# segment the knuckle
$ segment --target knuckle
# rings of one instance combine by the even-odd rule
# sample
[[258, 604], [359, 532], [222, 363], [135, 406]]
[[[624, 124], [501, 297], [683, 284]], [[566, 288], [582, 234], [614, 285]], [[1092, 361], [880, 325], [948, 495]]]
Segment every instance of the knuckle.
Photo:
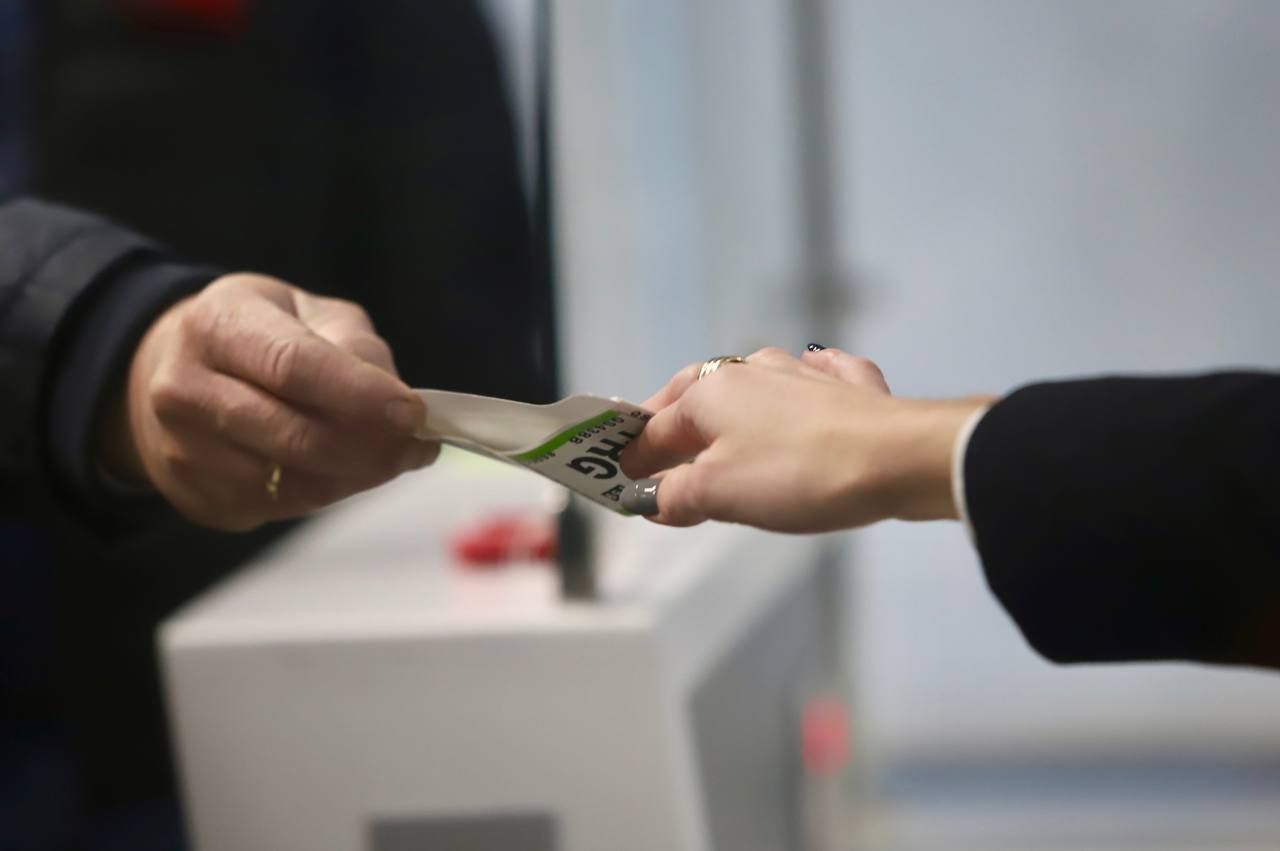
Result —
[[303, 459], [310, 455], [317, 449], [318, 443], [316, 429], [310, 422], [299, 416], [281, 428], [280, 447], [286, 458]]
[[[706, 398], [722, 397], [726, 393], [736, 392], [733, 388], [738, 388], [755, 370], [744, 370], [739, 366], [728, 366], [719, 369], [694, 384], [681, 400], [686, 401], [692, 406], [698, 406], [706, 403]], [[766, 361], [754, 361], [758, 365], [766, 363]]]
[[225, 299], [231, 303], [240, 303], [246, 294], [259, 292], [266, 287], [286, 286], [283, 282], [269, 276], [250, 271], [241, 270], [227, 273], [215, 279], [202, 290], [201, 295], [217, 300]]
[[870, 359], [864, 356], [858, 355], [847, 355], [849, 364], [855, 368], [869, 372], [876, 373], [880, 372], [878, 365]]
[[[744, 369], [740, 365], [736, 367], [722, 368], [715, 373], [712, 378], [719, 376], [722, 384], [737, 386], [748, 380], [753, 376], [757, 374], [758, 370]], [[770, 363], [767, 360], [761, 363]]]
[[383, 348], [389, 350], [385, 340], [376, 333], [368, 328], [350, 325], [346, 325], [342, 328], [338, 338], [350, 344], [371, 348]]
[[152, 376], [147, 386], [147, 394], [152, 409], [160, 420], [167, 422], [188, 412], [192, 406], [193, 400], [187, 385], [171, 370], [161, 370]]
[[876, 383], [884, 383], [885, 379], [882, 370], [875, 362], [868, 358], [861, 356], [849, 356], [850, 369], [863, 378]]
[[273, 389], [287, 388], [296, 380], [301, 345], [298, 337], [282, 337], [270, 340], [265, 348], [263, 369], [265, 379]]
[[214, 299], [221, 298], [224, 294], [239, 292], [243, 284], [243, 273], [230, 273], [219, 277], [207, 285], [202, 291], [202, 295]]
[[387, 361], [392, 361], [392, 352], [389, 344], [381, 337], [373, 333], [364, 334], [365, 344], [369, 349], [378, 354]]
[[352, 319], [359, 323], [372, 327], [373, 323], [366, 309], [361, 305], [353, 301], [339, 298], [335, 298], [332, 302], [336, 305]]
[[392, 364], [394, 361], [390, 347], [381, 337], [365, 329], [355, 328], [333, 340], [337, 346], [345, 351], [355, 355], [362, 360], [382, 366]]
[[221, 326], [223, 314], [216, 302], [216, 299], [206, 294], [202, 294], [193, 298], [186, 308], [179, 313], [177, 323], [180, 336], [188, 340], [201, 340], [216, 336]]
[[787, 356], [787, 352], [779, 347], [770, 345], [760, 348], [749, 357], [766, 360]]
[[178, 474], [189, 471], [193, 466], [194, 458], [184, 445], [176, 441], [167, 441], [161, 445], [158, 451], [159, 459], [164, 467]]
[[673, 425], [675, 434], [682, 434], [696, 429], [697, 425], [696, 408], [699, 401], [708, 391], [704, 389], [696, 389], [677, 403], [672, 412]]
[[214, 405], [213, 425], [216, 433], [224, 437], [230, 435], [234, 429], [234, 425], [238, 423], [252, 423], [258, 419], [257, 407], [253, 401], [248, 399], [233, 399]]

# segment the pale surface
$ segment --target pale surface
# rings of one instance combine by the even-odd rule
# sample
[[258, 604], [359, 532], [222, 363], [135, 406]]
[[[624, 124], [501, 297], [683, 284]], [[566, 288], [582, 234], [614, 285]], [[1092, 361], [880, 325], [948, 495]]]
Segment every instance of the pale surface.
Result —
[[687, 722], [688, 697], [705, 672], [790, 589], [814, 575], [818, 542], [714, 525], [698, 530], [672, 530], [598, 511], [603, 597], [589, 604], [560, 601], [554, 570], [533, 562], [497, 571], [466, 571], [454, 564], [442, 545], [450, 530], [495, 512], [536, 506], [548, 497], [547, 486], [530, 474], [448, 451], [437, 466], [342, 505], [167, 623], [161, 640], [185, 786], [199, 851], [269, 847], [276, 851], [351, 851], [373, 817], [492, 812], [554, 813], [566, 851], [704, 850], [701, 800]]

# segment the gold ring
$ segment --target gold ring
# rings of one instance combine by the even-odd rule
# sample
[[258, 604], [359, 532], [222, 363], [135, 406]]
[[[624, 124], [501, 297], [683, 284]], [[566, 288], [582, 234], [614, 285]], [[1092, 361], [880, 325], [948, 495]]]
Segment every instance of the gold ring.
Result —
[[730, 363], [747, 363], [746, 358], [736, 355], [715, 357], [707, 360], [701, 366], [698, 376], [698, 380], [705, 378], [718, 370], [722, 365]]
[[269, 476], [265, 485], [266, 492], [272, 501], [278, 501], [279, 495], [279, 489], [282, 476], [282, 466], [278, 463], [274, 463], [271, 468]]

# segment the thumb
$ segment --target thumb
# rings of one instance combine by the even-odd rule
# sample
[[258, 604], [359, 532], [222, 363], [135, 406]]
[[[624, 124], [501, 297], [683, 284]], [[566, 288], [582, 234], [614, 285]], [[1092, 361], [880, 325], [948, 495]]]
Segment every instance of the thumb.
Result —
[[705, 506], [705, 490], [709, 465], [695, 462], [674, 467], [657, 478], [637, 480], [623, 499], [624, 507], [659, 524], [684, 527], [696, 525], [709, 519]]

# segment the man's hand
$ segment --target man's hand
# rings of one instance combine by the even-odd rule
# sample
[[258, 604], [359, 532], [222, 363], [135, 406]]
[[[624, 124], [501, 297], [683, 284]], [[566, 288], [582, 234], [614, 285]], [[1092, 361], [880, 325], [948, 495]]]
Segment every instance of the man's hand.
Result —
[[[425, 404], [398, 378], [388, 346], [375, 332], [364, 310], [351, 302], [314, 296], [270, 277], [235, 273], [221, 278], [162, 314], [143, 337], [130, 366], [124, 395], [103, 429], [102, 460], [107, 471], [120, 478], [149, 483], [192, 521], [223, 530], [246, 530], [267, 521], [302, 514], [433, 462], [440, 445], [412, 437], [426, 418]], [[276, 464], [281, 470], [276, 488], [268, 488]]]

